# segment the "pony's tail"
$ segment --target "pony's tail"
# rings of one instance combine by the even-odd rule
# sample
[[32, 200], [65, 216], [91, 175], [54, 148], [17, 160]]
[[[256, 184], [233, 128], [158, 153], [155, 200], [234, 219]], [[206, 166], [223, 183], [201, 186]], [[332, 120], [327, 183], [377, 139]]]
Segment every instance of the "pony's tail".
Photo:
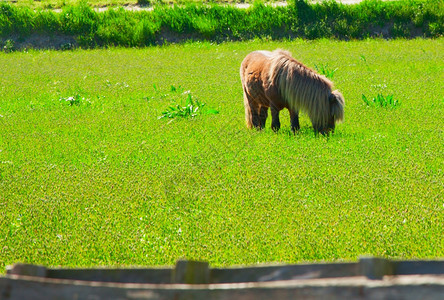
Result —
[[344, 117], [344, 111], [345, 101], [343, 96], [338, 90], [334, 90], [329, 96], [330, 106], [330, 113], [334, 116], [334, 120], [336, 122], [334, 123], [343, 121]]
[[245, 119], [247, 128], [251, 128], [250, 129], [254, 127], [253, 125], [252, 118], [251, 108], [249, 102], [245, 93], [244, 91], [244, 99], [245, 115]]

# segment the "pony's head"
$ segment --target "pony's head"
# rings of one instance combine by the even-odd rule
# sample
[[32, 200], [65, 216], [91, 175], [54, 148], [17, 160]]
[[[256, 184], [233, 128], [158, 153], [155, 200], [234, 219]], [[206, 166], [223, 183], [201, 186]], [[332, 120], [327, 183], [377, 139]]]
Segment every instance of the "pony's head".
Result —
[[344, 111], [345, 101], [343, 96], [338, 90], [334, 90], [328, 97], [329, 107], [330, 108], [327, 123], [323, 125], [317, 126], [316, 131], [324, 135], [327, 134], [327, 135], [331, 132], [333, 133], [335, 128], [335, 124], [342, 121], [344, 117]]

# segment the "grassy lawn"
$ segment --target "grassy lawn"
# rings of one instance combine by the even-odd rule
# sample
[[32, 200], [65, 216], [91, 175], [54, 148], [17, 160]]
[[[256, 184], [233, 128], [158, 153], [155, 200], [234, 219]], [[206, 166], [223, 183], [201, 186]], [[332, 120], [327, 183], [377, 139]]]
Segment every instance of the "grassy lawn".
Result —
[[[207, 260], [214, 266], [278, 262], [355, 260], [364, 253], [397, 259], [444, 257], [444, 214], [443, 189], [444, 42], [443, 38], [435, 40], [369, 40], [357, 42], [315, 41], [221, 43], [195, 43], [138, 49], [114, 49], [0, 53], [0, 228], [0, 274], [8, 264], [20, 262], [69, 267], [79, 266], [170, 265], [180, 258]], [[326, 66], [336, 70], [333, 80], [346, 99], [345, 122], [337, 126], [335, 134], [329, 138], [315, 137], [307, 116], [301, 115], [301, 131], [295, 135], [291, 134], [288, 113], [281, 115], [282, 129], [276, 134], [268, 128], [261, 132], [246, 129], [239, 69], [243, 57], [252, 50], [286, 48], [308, 66]], [[183, 90], [210, 108], [218, 109], [219, 114], [198, 116], [193, 119], [157, 119], [177, 98], [186, 99]], [[393, 96], [401, 105], [387, 108], [366, 106], [361, 95], [371, 99], [378, 95]]]

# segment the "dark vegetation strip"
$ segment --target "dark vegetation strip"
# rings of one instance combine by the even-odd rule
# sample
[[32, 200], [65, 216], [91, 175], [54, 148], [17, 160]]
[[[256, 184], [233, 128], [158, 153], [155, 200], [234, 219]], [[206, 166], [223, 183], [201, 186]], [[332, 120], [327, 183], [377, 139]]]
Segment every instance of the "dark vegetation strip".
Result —
[[165, 6], [156, 7], [150, 11], [127, 11], [122, 8], [112, 9], [102, 12], [97, 12], [85, 3], [72, 6], [63, 7], [61, 12], [34, 9], [4, 3], [0, 4], [0, 44], [4, 50], [10, 50], [16, 47], [44, 47], [67, 48], [79, 46], [85, 48], [112, 46], [139, 47], [191, 40], [206, 40], [218, 42], [258, 38], [277, 39], [294, 38], [315, 39], [319, 38], [352, 39], [360, 39], [370, 37], [397, 38], [428, 37], [438, 37], [444, 34], [444, 0], [406, 0], [385, 2], [373, 0], [367, 0], [355, 5], [345, 5], [332, 1], [309, 5], [305, 0], [295, 0], [284, 7], [274, 7], [258, 2], [248, 9], [242, 9], [231, 6], [194, 4], [173, 7]]

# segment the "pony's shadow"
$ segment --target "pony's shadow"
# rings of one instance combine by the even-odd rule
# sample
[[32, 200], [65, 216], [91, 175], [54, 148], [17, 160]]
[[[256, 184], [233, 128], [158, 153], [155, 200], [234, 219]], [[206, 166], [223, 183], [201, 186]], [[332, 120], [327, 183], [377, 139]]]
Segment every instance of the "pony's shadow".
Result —
[[274, 134], [280, 136], [284, 136], [289, 138], [308, 137], [314, 137], [312, 138], [321, 137], [326, 137], [329, 135], [323, 135], [319, 133], [314, 132], [312, 127], [308, 125], [304, 126], [301, 126], [300, 130], [294, 131], [292, 130], [290, 126], [283, 126], [277, 131], [274, 130], [268, 127], [264, 128], [259, 131], [262, 131], [268, 134]]

